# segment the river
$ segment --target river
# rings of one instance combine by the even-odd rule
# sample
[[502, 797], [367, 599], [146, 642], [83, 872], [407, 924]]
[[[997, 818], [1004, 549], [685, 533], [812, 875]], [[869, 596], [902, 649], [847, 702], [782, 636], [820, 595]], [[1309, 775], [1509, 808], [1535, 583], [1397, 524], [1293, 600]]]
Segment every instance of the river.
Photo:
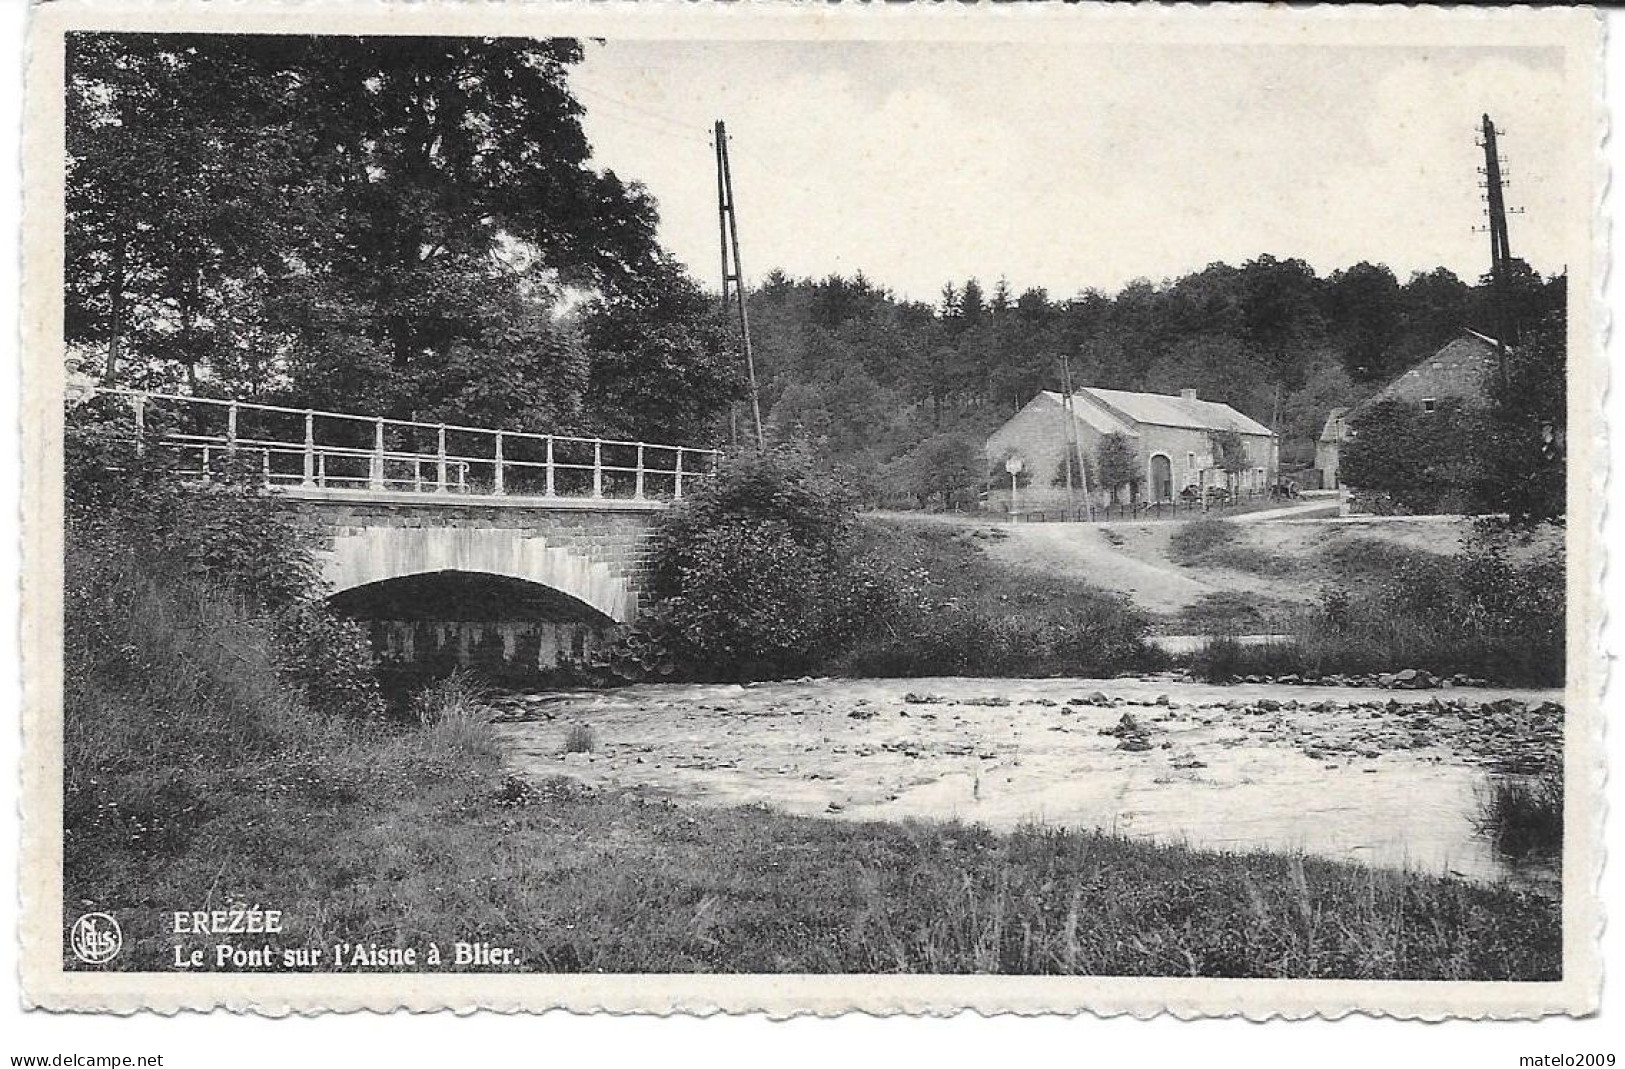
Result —
[[[586, 784], [698, 805], [763, 804], [791, 813], [852, 820], [957, 819], [1003, 830], [1034, 821], [1232, 851], [1288, 851], [1484, 881], [1505, 879], [1540, 890], [1556, 889], [1556, 863], [1514, 863], [1493, 850], [1475, 824], [1484, 792], [1508, 767], [1554, 766], [1561, 758], [1561, 692], [1478, 688], [1426, 692], [1274, 685], [1208, 685], [1160, 679], [938, 679], [826, 679], [752, 685], [639, 685], [612, 690], [506, 694], [495, 699], [511, 765], [528, 778], [564, 775]], [[591, 751], [565, 753], [565, 735], [577, 724], [592, 729]]]

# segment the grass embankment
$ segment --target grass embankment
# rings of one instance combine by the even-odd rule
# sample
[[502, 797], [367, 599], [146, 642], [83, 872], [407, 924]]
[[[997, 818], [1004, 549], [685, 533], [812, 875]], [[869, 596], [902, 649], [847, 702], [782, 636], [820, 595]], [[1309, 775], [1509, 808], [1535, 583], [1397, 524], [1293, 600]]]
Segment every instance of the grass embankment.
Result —
[[909, 594], [892, 617], [863, 637], [830, 666], [840, 674], [900, 677], [938, 675], [972, 675], [996, 677], [1101, 676], [1158, 668], [1167, 662], [1164, 653], [1146, 642], [1150, 619], [1123, 597], [1076, 580], [1002, 565], [988, 558], [981, 545], [1007, 536], [1003, 529], [866, 518], [860, 530], [865, 551], [885, 561]]
[[[898, 971], [1542, 979], [1560, 971], [1558, 906], [1511, 890], [1278, 856], [1228, 856], [1040, 828], [1004, 835], [951, 824], [860, 824], [784, 816], [760, 809], [697, 809], [505, 779], [491, 729], [462, 688], [450, 683], [416, 703], [413, 722], [319, 717], [276, 680], [263, 623], [202, 587], [165, 588], [132, 571], [118, 576], [94, 632], [73, 631], [66, 710], [65, 922], [92, 908], [112, 912], [124, 927], [125, 949], [110, 968], [168, 971], [173, 961], [172, 911], [254, 905], [284, 911], [286, 932], [268, 940], [281, 949], [349, 942], [399, 949], [474, 940], [514, 948], [521, 970], [849, 972]], [[561, 732], [561, 748], [582, 745]]]
[[[1300, 574], [1320, 580], [1320, 596], [1314, 604], [1253, 615], [1240, 599], [1220, 599], [1194, 607], [1190, 615], [1211, 638], [1190, 664], [1200, 676], [1218, 682], [1242, 676], [1365, 674], [1416, 668], [1441, 676], [1464, 675], [1512, 685], [1557, 686], [1564, 682], [1564, 564], [1561, 547], [1548, 537], [1487, 529], [1476, 531], [1459, 554], [1444, 555], [1364, 537], [1343, 538], [1323, 546], [1310, 561], [1239, 543], [1236, 527], [1223, 521], [1198, 521], [1175, 534], [1170, 552], [1177, 562], [1189, 565], [1218, 565], [1274, 575]], [[1280, 635], [1276, 641], [1242, 646], [1232, 637], [1250, 630]]]

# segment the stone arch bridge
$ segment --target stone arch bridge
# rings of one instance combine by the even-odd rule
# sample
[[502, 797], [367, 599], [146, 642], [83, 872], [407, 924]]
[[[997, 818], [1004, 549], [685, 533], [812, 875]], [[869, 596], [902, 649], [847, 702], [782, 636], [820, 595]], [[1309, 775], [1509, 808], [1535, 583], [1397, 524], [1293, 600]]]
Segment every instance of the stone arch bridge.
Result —
[[346, 600], [377, 585], [430, 576], [468, 575], [539, 587], [572, 604], [584, 616], [606, 624], [625, 625], [634, 621], [648, 589], [648, 535], [664, 502], [649, 500], [504, 499], [486, 496], [387, 494], [292, 489], [283, 493], [288, 503], [321, 530], [319, 558], [331, 598]]
[[319, 560], [334, 608], [365, 622], [386, 665], [438, 668], [461, 663], [522, 678], [578, 664], [637, 617], [648, 596], [650, 535], [660, 511], [715, 471], [718, 454], [709, 449], [460, 426], [175, 395], [95, 388], [89, 396], [129, 419], [128, 429], [139, 448], [174, 451], [181, 472], [203, 484], [223, 478], [257, 478], [289, 508], [313, 524], [320, 534]]

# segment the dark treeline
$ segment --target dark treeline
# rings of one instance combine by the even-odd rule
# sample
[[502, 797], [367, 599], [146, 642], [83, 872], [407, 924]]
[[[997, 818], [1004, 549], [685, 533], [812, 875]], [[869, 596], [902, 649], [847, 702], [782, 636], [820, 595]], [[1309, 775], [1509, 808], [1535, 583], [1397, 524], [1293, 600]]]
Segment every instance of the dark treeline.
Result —
[[[1220, 263], [1160, 285], [1137, 280], [1112, 297], [1092, 289], [1067, 300], [1033, 288], [1016, 294], [1000, 279], [989, 291], [976, 280], [944, 287], [937, 305], [899, 300], [863, 277], [793, 280], [775, 272], [751, 302], [752, 323], [773, 434], [806, 439], [830, 460], [848, 463], [876, 495], [938, 495], [984, 478], [975, 450], [982, 436], [1044, 389], [1058, 389], [1060, 358], [1067, 354], [1079, 385], [1170, 392], [1194, 386], [1204, 398], [1226, 402], [1282, 433], [1284, 463], [1307, 466], [1329, 408], [1354, 403], [1445, 343], [1464, 326], [1494, 336], [1501, 321], [1486, 283], [1468, 283], [1442, 268], [1401, 281], [1385, 266], [1362, 263], [1322, 278], [1303, 261], [1261, 256], [1238, 267]], [[1564, 304], [1564, 278], [1544, 279], [1525, 268], [1510, 284], [1512, 322], [1531, 323]]]
[[714, 438], [719, 413], [739, 388], [719, 309], [657, 243], [655, 203], [639, 186], [593, 166], [566, 75], [582, 51], [572, 40], [105, 34], [74, 34], [67, 46], [66, 338], [89, 372], [118, 384], [187, 390], [402, 417], [691, 441]]
[[[727, 439], [729, 404], [742, 396], [738, 339], [722, 309], [657, 242], [655, 203], [639, 185], [594, 167], [567, 74], [583, 53], [574, 40], [105, 34], [68, 38], [65, 331], [85, 370], [108, 381], [394, 416], [702, 444]], [[1078, 384], [1171, 392], [1190, 386], [1280, 430], [1288, 465], [1306, 465], [1328, 409], [1355, 401], [1468, 326], [1493, 335], [1502, 321], [1483, 286], [1440, 269], [1401, 281], [1385, 266], [1362, 263], [1322, 278], [1303, 261], [1261, 256], [1238, 267], [1219, 263], [1174, 280], [1064, 297], [973, 280], [946, 285], [935, 304], [904, 301], [859, 276], [809, 281], [772, 273], [750, 299], [770, 436], [808, 443], [821, 463], [840, 465], [869, 501], [967, 500], [985, 476], [977, 450], [982, 436], [1043, 388], [1056, 388], [1063, 353]], [[1523, 269], [1510, 283], [1512, 320], [1532, 323], [1563, 303], [1563, 283]], [[735, 408], [741, 441], [748, 407]]]

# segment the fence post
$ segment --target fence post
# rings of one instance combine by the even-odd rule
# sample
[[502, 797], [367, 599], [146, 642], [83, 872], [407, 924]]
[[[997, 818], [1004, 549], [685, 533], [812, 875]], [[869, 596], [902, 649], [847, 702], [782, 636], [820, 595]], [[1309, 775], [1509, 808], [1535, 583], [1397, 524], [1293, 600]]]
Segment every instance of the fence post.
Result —
[[413, 462], [413, 486], [414, 492], [422, 493], [421, 457], [414, 457]]
[[271, 484], [271, 472], [270, 449], [265, 447], [262, 451], [262, 472], [262, 485], [268, 489]]
[[375, 435], [374, 450], [370, 465], [371, 469], [369, 476], [369, 487], [374, 490], [381, 490], [385, 488], [384, 429], [384, 417], [375, 417]]
[[674, 496], [674, 500], [680, 500], [682, 496], [683, 460], [684, 447], [677, 447], [676, 451]]
[[645, 458], [645, 445], [640, 442], [637, 446], [637, 452], [634, 495], [634, 499], [640, 500], [644, 499], [645, 474], [644, 470]]
[[317, 483], [318, 487], [325, 489], [327, 480], [326, 471], [326, 452], [318, 454], [317, 460], [318, 467], [317, 478]]
[[228, 407], [227, 448], [228, 456], [234, 457], [237, 450], [238, 402], [234, 399]]
[[145, 456], [145, 414], [146, 394], [134, 394], [132, 399], [136, 436], [136, 456]]
[[552, 436], [548, 436], [545, 440], [546, 445], [545, 458], [545, 496], [550, 497], [556, 496], [555, 485], [555, 473], [554, 440]]
[[202, 446], [201, 477], [201, 481], [206, 483], [211, 481], [211, 455], [210, 448], [206, 445]]
[[305, 414], [305, 429], [303, 463], [302, 485], [308, 486], [312, 484], [315, 472], [314, 421], [313, 411], [307, 410]]
[[446, 431], [445, 425], [441, 424], [438, 428], [437, 443], [437, 492], [442, 493], [448, 491], [447, 476], [447, 464]]
[[504, 463], [504, 436], [502, 431], [498, 430], [495, 435], [494, 462], [494, 493], [499, 496], [505, 494]]
[[594, 440], [593, 479], [593, 487], [592, 496], [597, 499], [602, 497], [603, 481], [602, 440]]

